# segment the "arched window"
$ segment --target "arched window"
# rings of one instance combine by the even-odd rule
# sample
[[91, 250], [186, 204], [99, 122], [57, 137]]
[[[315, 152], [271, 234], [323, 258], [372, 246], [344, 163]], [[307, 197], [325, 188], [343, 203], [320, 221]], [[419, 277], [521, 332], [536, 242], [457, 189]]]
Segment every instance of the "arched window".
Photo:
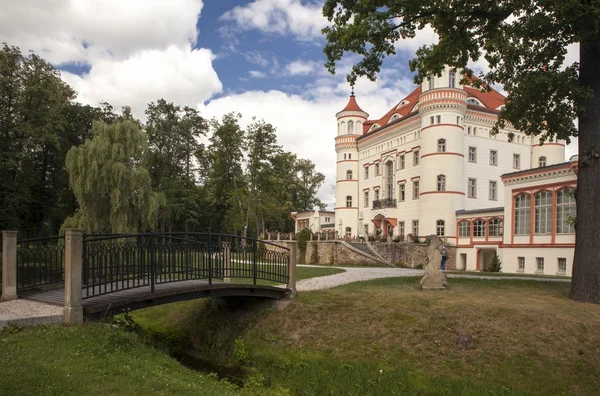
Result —
[[444, 236], [445, 234], [445, 224], [444, 220], [438, 220], [436, 224], [437, 227], [436, 228], [437, 236]]
[[446, 152], [446, 140], [444, 139], [439, 139], [437, 143], [437, 151], [440, 152]]
[[476, 237], [485, 237], [486, 231], [486, 224], [484, 220], [480, 219], [473, 221], [473, 236]]
[[490, 237], [495, 236], [502, 236], [503, 234], [503, 222], [501, 219], [495, 218], [488, 222], [489, 234]]
[[347, 180], [352, 180], [352, 177], [353, 175], [351, 170], [349, 170], [346, 172], [346, 176]]
[[469, 125], [468, 129], [468, 133], [470, 136], [471, 132], [471, 128]]
[[575, 231], [574, 227], [569, 223], [569, 219], [575, 217], [576, 213], [576, 204], [574, 190], [570, 188], [565, 188], [557, 191], [557, 209], [556, 232], [559, 234], [574, 233]]
[[430, 90], [434, 89], [435, 85], [434, 80], [434, 76], [432, 73], [429, 77], [429, 90]]
[[354, 125], [353, 121], [348, 121], [348, 125], [347, 132], [349, 134], [354, 134]]
[[450, 71], [449, 76], [449, 87], [454, 88], [455, 86], [455, 75], [456, 77], [455, 71]]
[[540, 158], [539, 156], [539, 167], [545, 167], [546, 165], [546, 158], [545, 156], [541, 156]]
[[459, 237], [470, 237], [470, 222], [466, 220], [459, 222]]
[[446, 191], [446, 179], [445, 175], [438, 175], [437, 178], [437, 191], [440, 192]]
[[551, 220], [552, 204], [552, 193], [549, 191], [542, 191], [535, 194], [535, 211], [534, 234], [550, 234], [551, 232], [552, 218]]
[[352, 206], [352, 197], [353, 196], [350, 195], [346, 196], [346, 206], [347, 208], [351, 208]]
[[394, 165], [393, 161], [388, 161], [386, 164], [386, 184], [387, 198], [389, 199], [393, 199], [394, 197]]
[[351, 227], [346, 227], [345, 230], [345, 234], [347, 237], [351, 237], [352, 236], [352, 232]]
[[515, 221], [515, 226], [514, 235], [529, 235], [530, 231], [530, 220], [531, 200], [531, 196], [528, 194], [522, 193], [524, 194], [517, 195], [514, 200], [514, 205], [515, 211], [514, 215]]

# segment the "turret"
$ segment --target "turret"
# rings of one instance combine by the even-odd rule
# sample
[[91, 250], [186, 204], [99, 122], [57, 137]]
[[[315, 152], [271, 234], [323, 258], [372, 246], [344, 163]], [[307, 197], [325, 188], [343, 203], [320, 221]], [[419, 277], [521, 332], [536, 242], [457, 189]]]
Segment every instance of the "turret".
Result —
[[444, 236], [455, 236], [455, 211], [465, 207], [464, 143], [464, 120], [467, 108], [467, 94], [458, 84], [457, 72], [447, 67], [440, 77], [434, 76], [432, 80], [424, 81], [419, 99], [419, 111], [421, 118], [420, 179], [420, 218], [419, 235], [440, 234], [440, 226], [444, 229]]
[[565, 141], [555, 139], [551, 141], [547, 141], [541, 144], [538, 136], [532, 138], [531, 159], [531, 168], [535, 168], [539, 167], [552, 165], [566, 162], [565, 155]]
[[336, 182], [336, 196], [335, 217], [338, 224], [338, 231], [343, 235], [349, 234], [353, 236], [358, 235], [358, 151], [356, 139], [362, 135], [363, 124], [368, 118], [368, 114], [361, 109], [357, 102], [353, 90], [348, 102], [344, 109], [336, 114], [338, 129], [335, 146], [337, 155], [336, 166], [337, 171]]

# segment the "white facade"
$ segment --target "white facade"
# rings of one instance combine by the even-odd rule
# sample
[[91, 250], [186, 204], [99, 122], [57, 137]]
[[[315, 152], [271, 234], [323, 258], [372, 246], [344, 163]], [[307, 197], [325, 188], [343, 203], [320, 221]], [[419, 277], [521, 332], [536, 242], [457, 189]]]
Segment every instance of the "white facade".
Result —
[[[352, 237], [373, 235], [378, 227], [386, 235], [405, 238], [409, 234], [420, 236], [435, 234], [451, 239], [456, 237], [456, 211], [504, 206], [505, 195], [500, 175], [530, 168], [535, 159], [534, 167], [538, 167], [539, 157], [544, 157], [545, 166], [564, 162], [564, 142], [548, 142], [542, 145], [510, 127], [493, 137], [490, 132], [504, 103], [504, 97], [495, 91], [483, 93], [478, 89], [459, 85], [460, 77], [448, 68], [431, 83], [426, 81], [379, 120], [367, 120], [368, 115], [358, 105], [353, 95], [346, 108], [337, 114], [338, 134], [336, 138], [337, 172], [335, 217], [337, 231]], [[509, 143], [507, 133], [514, 133], [514, 139]]]

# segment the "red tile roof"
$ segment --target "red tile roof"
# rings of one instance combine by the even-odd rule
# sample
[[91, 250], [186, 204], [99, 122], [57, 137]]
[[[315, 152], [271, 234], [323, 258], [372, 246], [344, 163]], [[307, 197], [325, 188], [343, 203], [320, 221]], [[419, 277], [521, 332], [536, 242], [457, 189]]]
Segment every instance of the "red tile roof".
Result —
[[348, 103], [346, 106], [341, 112], [348, 111], [357, 111], [364, 112], [359, 106], [357, 103], [354, 95], [351, 95]]

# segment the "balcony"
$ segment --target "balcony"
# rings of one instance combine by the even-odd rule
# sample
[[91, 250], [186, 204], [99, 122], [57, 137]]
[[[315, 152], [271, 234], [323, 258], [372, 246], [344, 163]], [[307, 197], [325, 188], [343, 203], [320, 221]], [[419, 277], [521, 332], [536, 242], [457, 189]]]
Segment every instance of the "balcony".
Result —
[[386, 198], [388, 199], [374, 200], [372, 204], [372, 209], [397, 208], [397, 200], [392, 198]]

